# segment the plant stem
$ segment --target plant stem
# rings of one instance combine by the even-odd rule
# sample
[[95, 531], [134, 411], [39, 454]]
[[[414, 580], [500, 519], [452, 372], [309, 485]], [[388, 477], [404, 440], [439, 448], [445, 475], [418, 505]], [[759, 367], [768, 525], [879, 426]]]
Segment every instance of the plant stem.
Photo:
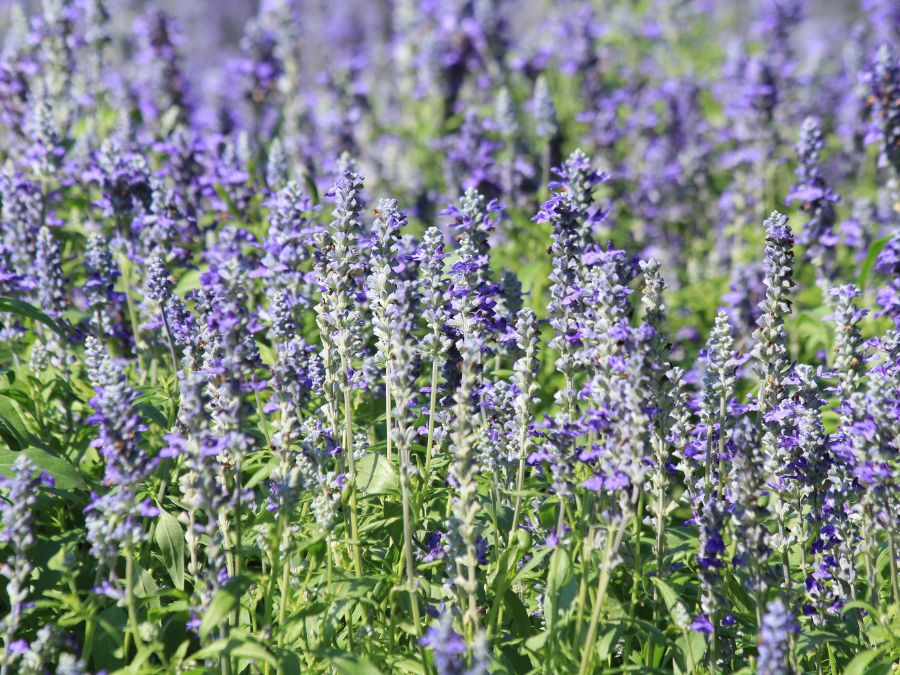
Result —
[[888, 543], [890, 560], [889, 565], [893, 602], [900, 605], [900, 584], [898, 584], [897, 559], [895, 539], [892, 533], [888, 533]]
[[[401, 490], [403, 525], [403, 531], [407, 584], [417, 638], [421, 636], [421, 623], [417, 597], [411, 537], [411, 520], [408, 478], [401, 477]], [[404, 449], [404, 454], [408, 454], [408, 449]]]
[[235, 458], [234, 477], [235, 483], [234, 487], [235, 493], [235, 502], [236, 506], [234, 522], [235, 526], [235, 544], [233, 554], [234, 564], [234, 576], [239, 576], [241, 568], [241, 556], [242, 534], [240, 513], [241, 501], [241, 478], [242, 470], [239, 458]]
[[519, 452], [518, 465], [516, 477], [516, 493], [512, 524], [510, 532], [510, 542], [518, 528], [523, 498], [521, 493], [524, 487], [525, 462], [526, 458], [525, 455], [527, 435], [527, 425], [521, 424], [518, 442]]
[[426, 488], [430, 481], [431, 473], [433, 441], [434, 421], [436, 409], [437, 389], [437, 382], [439, 367], [439, 361], [436, 355], [432, 361], [432, 368], [430, 384], [430, 399], [428, 419], [428, 430], [426, 450], [425, 471], [422, 483]]
[[392, 377], [389, 359], [386, 365], [385, 380], [385, 400], [386, 422], [386, 454], [388, 462], [392, 462], [392, 439], [391, 435], [392, 423], [392, 416], [391, 385]]
[[96, 626], [96, 619], [94, 614], [92, 613], [90, 617], [85, 620], [85, 629], [82, 653], [82, 659], [86, 667], [90, 669], [90, 661], [93, 645]]
[[596, 597], [591, 616], [586, 640], [584, 643], [579, 671], [579, 675], [587, 675], [590, 668], [599, 621], [610, 577], [610, 566], [613, 554], [618, 547], [625, 525], [624, 519], [616, 525], [616, 530], [607, 532], [602, 563], [601, 573], [599, 578]]
[[180, 370], [178, 365], [177, 352], [174, 340], [173, 335], [167, 315], [165, 304], [164, 302], [160, 302], [160, 311], [163, 321], [165, 332], [167, 339], [167, 344], [173, 366], [173, 374], [177, 374]]
[[492, 557], [495, 562], [499, 554], [501, 543], [500, 530], [498, 516], [498, 509], [499, 497], [497, 487], [499, 480], [495, 470], [492, 474], [491, 499], [491, 514], [492, 524], [494, 531], [494, 549], [492, 553]]
[[[629, 607], [628, 617], [629, 625], [633, 623], [635, 613], [638, 603], [638, 597], [642, 573], [643, 573], [640, 541], [641, 531], [641, 522], [643, 518], [644, 502], [644, 491], [641, 490], [638, 502], [638, 507], [635, 519], [633, 525], [634, 549], [633, 553], [634, 561], [634, 572], [632, 578], [632, 586]], [[624, 662], [628, 663], [633, 641], [630, 637], [627, 644], [627, 654]]]
[[719, 431], [718, 446], [719, 459], [718, 466], [718, 498], [721, 502], [724, 496], [724, 490], [725, 482], [724, 478], [725, 468], [725, 431], [726, 409], [726, 402], [724, 397], [720, 398], [719, 423], [720, 427]]
[[[265, 602], [265, 616], [264, 625], [270, 626], [272, 618], [275, 586], [275, 581], [279, 574], [281, 562], [280, 555], [281, 541], [285, 518], [283, 513], [284, 505], [282, 504], [276, 524], [276, 529], [275, 534], [272, 540], [274, 544], [272, 551], [271, 566], [267, 587]], [[285, 596], [282, 592], [282, 604], [285, 600]]]
[[588, 593], [588, 569], [591, 559], [591, 545], [595, 534], [592, 526], [582, 540], [582, 548], [581, 555], [582, 571], [579, 586], [579, 592], [577, 600], [576, 620], [575, 624], [576, 634], [576, 643], [580, 643], [584, 624], [584, 610]]
[[[344, 440], [344, 447], [348, 465], [348, 482], [351, 534], [351, 548], [355, 571], [358, 578], [362, 578], [362, 567], [358, 536], [358, 523], [356, 493], [356, 469], [354, 456], [352, 431], [353, 417], [351, 402], [351, 393], [349, 384], [344, 387], [343, 395], [344, 399], [344, 417], [345, 421]], [[345, 364], [345, 371], [348, 369]]]
[[712, 430], [707, 428], [707, 447], [705, 465], [704, 494], [704, 504], [709, 501], [711, 489], [711, 474], [712, 452]]
[[[126, 601], [129, 626], [135, 645], [137, 651], [143, 646], [139, 631], [139, 627], [134, 592], [134, 552], [130, 546], [125, 550], [126, 558]], [[127, 645], [126, 647], [126, 659], [127, 657]]]
[[[279, 607], [279, 644], [283, 646], [284, 636], [283, 631], [287, 612], [290, 566], [289, 556], [283, 563], [281, 568], [280, 591], [281, 599]], [[331, 590], [331, 555], [326, 555], [328, 562], [328, 591], [330, 596]]]

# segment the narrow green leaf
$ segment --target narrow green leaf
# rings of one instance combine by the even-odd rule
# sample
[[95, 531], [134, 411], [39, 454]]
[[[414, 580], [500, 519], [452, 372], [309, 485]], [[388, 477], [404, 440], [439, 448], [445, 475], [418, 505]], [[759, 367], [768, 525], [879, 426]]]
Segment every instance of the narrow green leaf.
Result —
[[184, 550], [185, 542], [184, 533], [180, 524], [176, 518], [163, 510], [158, 520], [155, 536], [165, 566], [175, 587], [181, 591], [184, 587]]
[[8, 446], [14, 450], [19, 451], [30, 445], [28, 440], [29, 434], [17, 410], [11, 401], [5, 398], [0, 398], [0, 435], [6, 442]]
[[597, 646], [597, 651], [598, 657], [601, 662], [606, 660], [609, 655], [617, 637], [623, 629], [622, 624], [617, 624], [609, 629], [600, 639]]
[[860, 268], [860, 272], [857, 281], [857, 286], [862, 290], [864, 290], [872, 268], [878, 256], [890, 240], [890, 236], [879, 239], [872, 243]]
[[199, 630], [201, 636], [207, 635], [222, 622], [225, 618], [238, 604], [242, 595], [251, 585], [251, 580], [244, 577], [234, 577], [228, 580], [223, 588], [216, 592], [203, 616]]
[[[58, 457], [38, 448], [29, 447], [22, 451], [33, 461], [36, 468], [46, 472], [54, 481], [54, 486], [63, 492], [71, 490], [87, 490], [87, 486], [79, 469], [65, 459]], [[9, 476], [13, 464], [20, 453], [8, 449], [0, 450], [0, 475]]]
[[847, 665], [844, 669], [843, 675], [863, 675], [866, 671], [869, 664], [880, 654], [880, 650], [876, 650], [870, 649], [857, 654]]
[[516, 593], [511, 590], [507, 590], [504, 597], [507, 614], [511, 619], [516, 628], [516, 634], [523, 637], [527, 636], [531, 633], [532, 627], [527, 610]]
[[192, 655], [193, 660], [201, 660], [212, 659], [226, 656], [266, 662], [273, 666], [278, 666], [278, 659], [261, 644], [242, 636], [233, 636], [229, 638], [217, 640]]
[[867, 602], [862, 600], [854, 600], [849, 602], [842, 607], [842, 613], [845, 614], [851, 610], [856, 609], [863, 609], [868, 613], [875, 617], [879, 616], [879, 611], [874, 606]]
[[381, 671], [369, 661], [359, 656], [343, 652], [340, 653], [332, 652], [328, 654], [328, 659], [338, 672], [348, 675], [381, 675]]
[[139, 598], [151, 600], [151, 605], [158, 605], [159, 601], [158, 597], [159, 589], [150, 572], [136, 564], [134, 592], [135, 596]]
[[276, 655], [278, 659], [278, 671], [280, 675], [300, 675], [303, 671], [303, 666], [299, 655], [293, 650], [286, 648], [281, 648], [276, 651]]
[[549, 635], [546, 630], [527, 639], [524, 644], [526, 648], [534, 651], [538, 651], [542, 649]]
[[60, 337], [67, 338], [67, 332], [62, 326], [39, 309], [24, 301], [4, 296], [0, 296], [0, 312], [10, 313], [26, 317], [43, 324], [58, 334]]
[[169, 423], [165, 415], [154, 405], [148, 402], [142, 402], [136, 406], [144, 422], [152, 420], [160, 429], [168, 429]]
[[568, 583], [572, 576], [571, 563], [568, 551], [562, 547], [556, 547], [553, 552], [549, 565], [547, 580], [547, 590], [544, 596], [544, 613], [547, 623], [548, 631], [552, 632], [557, 619], [557, 613], [562, 601], [561, 589]]
[[664, 581], [656, 576], [651, 577], [651, 579], [654, 584], [658, 587], [668, 610], [671, 613], [679, 603], [680, 599], [676, 591]]
[[200, 269], [194, 269], [184, 272], [179, 279], [173, 291], [183, 298], [189, 291], [194, 290], [200, 287], [200, 279], [202, 268]]
[[538, 568], [546, 557], [553, 550], [546, 547], [542, 547], [535, 552], [529, 562], [522, 566], [516, 574], [512, 581], [512, 584], [520, 583], [533, 571]]
[[571, 578], [572, 573], [570, 556], [567, 550], [561, 546], [554, 549], [550, 562], [547, 580], [547, 594], [557, 594], [560, 588], [566, 584]]
[[216, 183], [213, 187], [216, 194], [225, 204], [231, 216], [238, 222], [243, 222], [243, 218], [240, 212], [228, 193], [226, 188], [222, 184]]

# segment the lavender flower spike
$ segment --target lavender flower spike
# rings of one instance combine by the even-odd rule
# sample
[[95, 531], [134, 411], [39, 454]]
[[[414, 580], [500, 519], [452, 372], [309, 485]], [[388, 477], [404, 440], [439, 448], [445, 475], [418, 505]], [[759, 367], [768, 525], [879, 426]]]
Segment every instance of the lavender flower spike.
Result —
[[780, 599], [775, 599], [768, 604], [761, 629], [757, 671], [759, 675], [787, 675], [792, 671], [789, 661], [789, 647], [792, 634], [798, 630], [793, 617]]
[[760, 379], [759, 412], [763, 415], [775, 407], [783, 395], [783, 382], [790, 365], [784, 315], [791, 312], [790, 291], [795, 284], [793, 280], [793, 236], [786, 216], [774, 210], [765, 223], [766, 231], [766, 241], [764, 265], [764, 280], [767, 295], [760, 305], [762, 313], [757, 322], [758, 327], [753, 336], [756, 343], [752, 354], [758, 362], [757, 373]]
[[0, 484], [5, 490], [4, 500], [0, 501], [0, 516], [1, 520], [0, 543], [10, 545], [11, 555], [0, 567], [0, 573], [8, 579], [6, 589], [11, 610], [0, 623], [4, 644], [4, 650], [0, 662], [0, 674], [7, 675], [19, 656], [12, 647], [16, 632], [20, 627], [28, 593], [29, 581], [33, 568], [28, 556], [28, 550], [36, 543], [31, 527], [36, 515], [35, 510], [39, 486], [50, 483], [44, 474], [35, 477], [36, 469], [31, 460], [23, 452], [15, 459], [10, 477], [0, 479]]

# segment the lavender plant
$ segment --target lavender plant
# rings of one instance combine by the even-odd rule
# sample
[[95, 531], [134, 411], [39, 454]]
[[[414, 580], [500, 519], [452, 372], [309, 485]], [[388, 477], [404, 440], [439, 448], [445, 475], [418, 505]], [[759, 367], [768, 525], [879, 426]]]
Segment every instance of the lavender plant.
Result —
[[840, 13], [793, 1], [612, 3], [478, 0], [313, 3], [306, 0], [171, 3], [46, 0], [0, 7], [0, 562], [7, 592], [0, 595], [2, 673], [351, 673], [887, 672], [900, 660], [898, 246], [897, 12], [880, 0]]

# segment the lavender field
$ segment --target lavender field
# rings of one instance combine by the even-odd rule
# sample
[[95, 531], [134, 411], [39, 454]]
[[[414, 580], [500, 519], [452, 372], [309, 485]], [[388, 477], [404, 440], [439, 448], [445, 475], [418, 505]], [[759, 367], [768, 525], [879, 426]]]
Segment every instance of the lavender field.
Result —
[[433, 675], [608, 673], [889, 675], [900, 672], [900, 7], [893, 0], [288, 0], [236, 1], [39, 0], [0, 4], [0, 584], [0, 675], [93, 673]]

